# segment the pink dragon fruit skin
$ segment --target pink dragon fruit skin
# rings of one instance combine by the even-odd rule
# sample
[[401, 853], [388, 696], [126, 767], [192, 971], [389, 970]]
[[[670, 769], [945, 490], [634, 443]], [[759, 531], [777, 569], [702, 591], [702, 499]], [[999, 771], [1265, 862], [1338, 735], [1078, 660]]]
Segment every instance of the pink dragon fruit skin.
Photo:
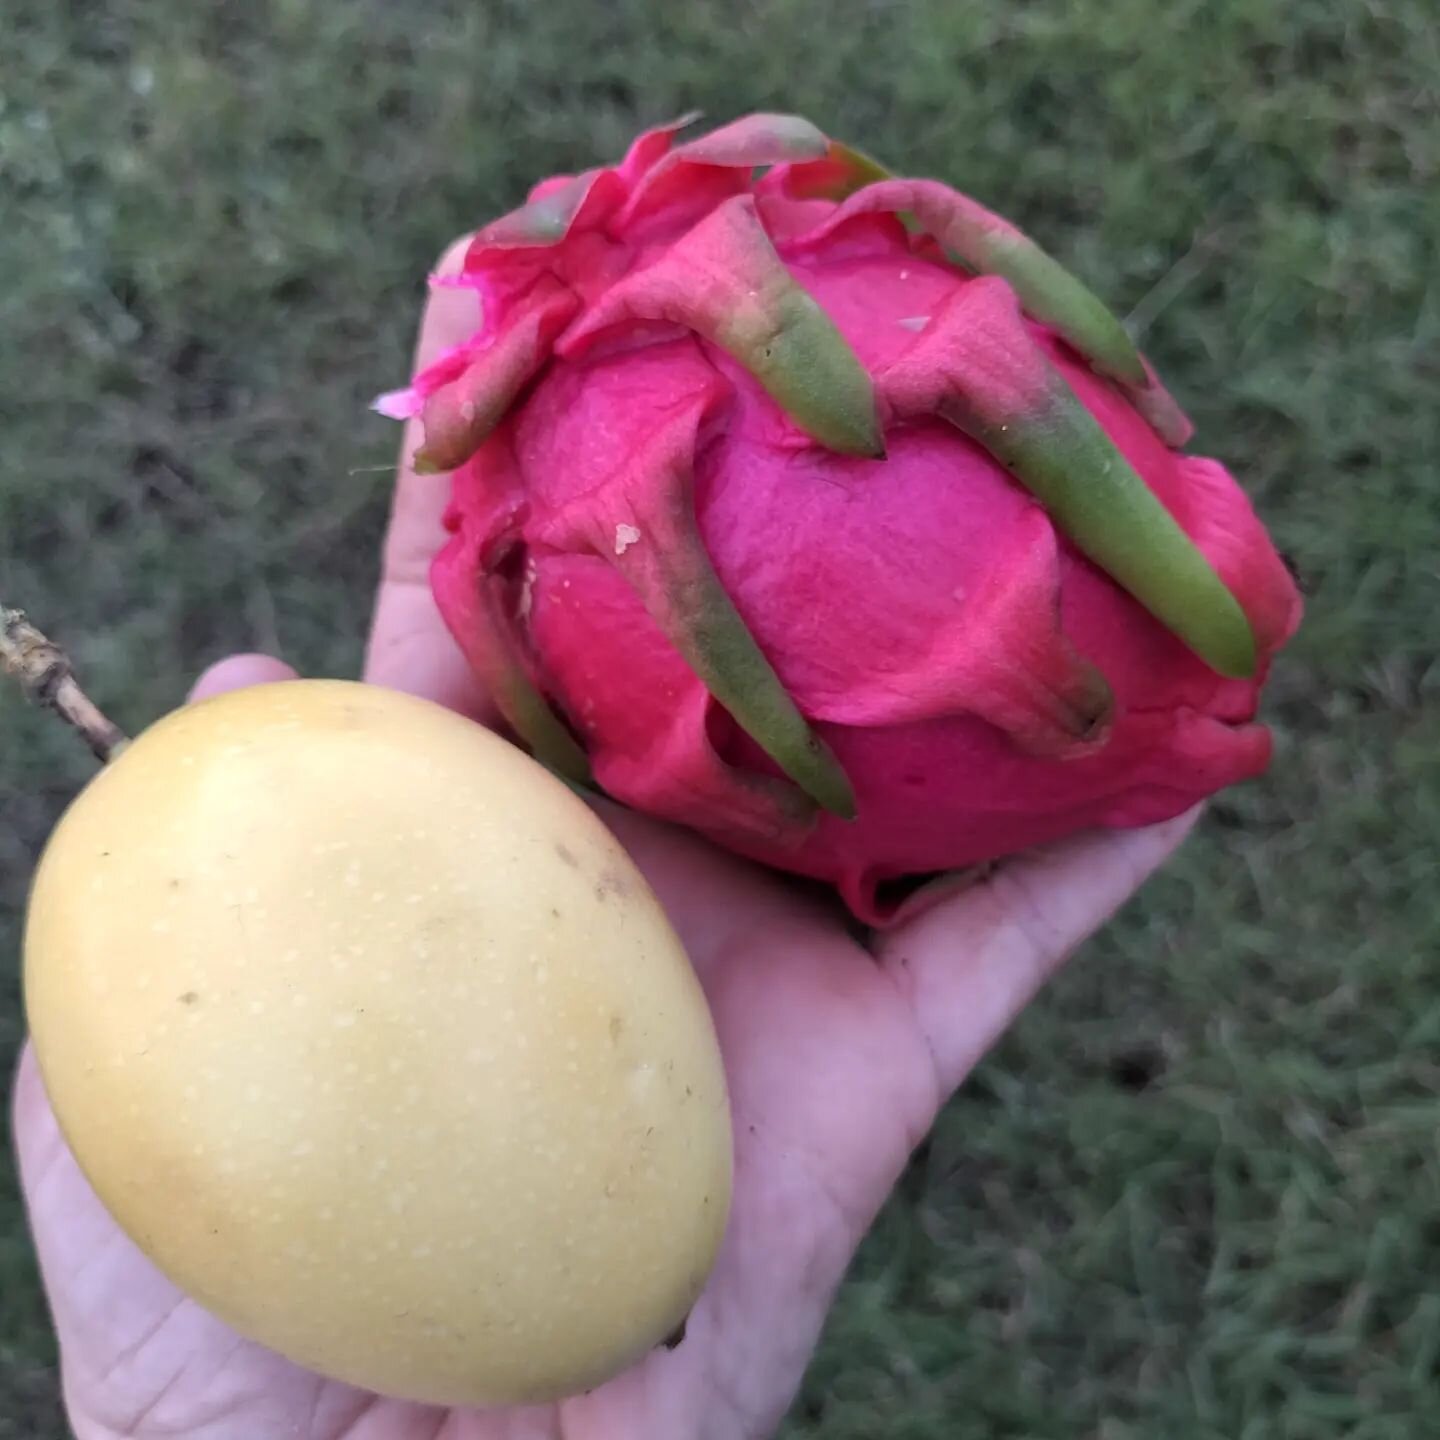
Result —
[[480, 231], [455, 282], [478, 290], [484, 318], [478, 335], [378, 404], [387, 414], [423, 416], [422, 468], [451, 472], [450, 540], [433, 564], [433, 589], [446, 622], [518, 737], [552, 767], [771, 866], [834, 883], [862, 922], [891, 922], [907, 882], [1001, 857], [1082, 829], [1155, 823], [1266, 767], [1271, 739], [1254, 718], [1266, 670], [1301, 618], [1296, 589], [1241, 489], [1219, 463], [1181, 453], [1191, 427], [1117, 323], [1089, 292], [1005, 221], [936, 182], [899, 180], [796, 117], [752, 116], [684, 145], [670, 126], [641, 136], [620, 166], [544, 181], [524, 208]]

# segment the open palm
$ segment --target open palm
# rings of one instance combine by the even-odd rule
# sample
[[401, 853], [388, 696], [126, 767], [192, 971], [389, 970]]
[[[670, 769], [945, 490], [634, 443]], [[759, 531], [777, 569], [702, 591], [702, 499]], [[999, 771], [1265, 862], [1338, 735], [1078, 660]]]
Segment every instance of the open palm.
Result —
[[[321, 1379], [238, 1337], [171, 1286], [108, 1218], [59, 1134], [32, 1058], [23, 1059], [15, 1093], [15, 1130], [36, 1244], [60, 1339], [66, 1402], [79, 1440], [184, 1436], [199, 1440], [561, 1440], [730, 1440], [770, 1434], [794, 1394], [834, 1293], [857, 1244], [940, 1106], [1051, 973], [1181, 842], [1190, 817], [1148, 830], [1085, 837], [1014, 861], [867, 947], [852, 937], [832, 907], [693, 838], [607, 806], [604, 816], [644, 870], [672, 918], [706, 991], [725, 1057], [735, 1128], [735, 1192], [730, 1226], [715, 1270], [677, 1349], [659, 1350], [610, 1384], [557, 1406], [495, 1411], [445, 1411], [386, 1399]], [[366, 679], [425, 695], [483, 719], [487, 712], [430, 599], [425, 572], [439, 541], [445, 482], [419, 478], [402, 465]], [[419, 343], [423, 360], [474, 329], [466, 291], [439, 290], [427, 313]], [[199, 695], [289, 675], [277, 660], [238, 656], [206, 674]]]

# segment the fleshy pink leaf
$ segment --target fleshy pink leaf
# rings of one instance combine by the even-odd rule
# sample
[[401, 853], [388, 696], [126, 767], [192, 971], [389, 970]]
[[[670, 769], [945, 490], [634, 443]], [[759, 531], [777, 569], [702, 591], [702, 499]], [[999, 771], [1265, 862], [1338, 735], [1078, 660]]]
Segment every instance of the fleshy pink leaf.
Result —
[[560, 352], [574, 356], [603, 331], [632, 321], [663, 321], [689, 328], [726, 351], [755, 376], [793, 422], [820, 442], [841, 453], [876, 456], [883, 450], [871, 382], [862, 365], [828, 317], [790, 275], [764, 231], [751, 196], [739, 196], [725, 202], [650, 265], [634, 272], [608, 291], [560, 341]]
[[890, 180], [869, 185], [854, 194], [800, 244], [817, 244], [857, 215], [880, 211], [909, 215], [950, 254], [975, 274], [1000, 276], [1010, 283], [1028, 315], [1058, 332], [1099, 371], [1123, 386], [1169, 445], [1182, 446], [1192, 433], [1189, 422], [1160, 384], [1116, 318], [1092, 292], [1010, 222], [948, 186], [929, 180]]
[[[474, 500], [467, 512], [451, 515], [455, 531], [431, 564], [431, 585], [444, 621], [496, 708], [538, 761], [576, 784], [588, 784], [590, 771], [584, 753], [545, 700], [525, 662], [503, 580], [489, 571], [497, 559], [498, 532], [511, 525], [522, 501], [516, 486], [499, 483], [487, 509]], [[491, 483], [497, 482], [496, 465], [503, 471], [507, 463], [498, 451], [488, 462]], [[466, 478], [473, 496], [477, 491], [477, 476]]]
[[960, 287], [909, 348], [881, 377], [882, 392], [898, 417], [940, 416], [985, 446], [1043, 503], [1063, 533], [1221, 675], [1253, 675], [1257, 661], [1255, 640], [1243, 610], [1203, 555], [1125, 459], [1040, 350], [1023, 320], [1012, 288], [1001, 279], [985, 276]]
[[454, 469], [474, 454], [506, 412], [522, 388], [548, 358], [556, 338], [581, 307], [579, 299], [559, 281], [543, 276], [519, 303], [512, 307], [502, 328], [469, 354], [469, 362], [462, 372], [429, 395], [423, 406], [424, 443], [413, 459], [418, 473], [433, 473]]
[[764, 183], [796, 199], [823, 199], [839, 203], [866, 186], [892, 178], [890, 171], [864, 152], [842, 143], [832, 141], [824, 155], [816, 159], [790, 164], [772, 173]]
[[716, 400], [714, 394], [700, 394], [642, 440], [620, 462], [610, 480], [546, 522], [544, 540], [559, 550], [583, 546], [609, 559], [631, 582], [649, 612], [722, 706], [812, 801], [838, 816], [854, 815], [854, 795], [842, 770], [813, 733], [739, 615], [714, 570], [695, 521], [693, 467], [699, 427]]
[[620, 230], [627, 231], [662, 213], [669, 220], [688, 224], [725, 199], [748, 189], [753, 169], [825, 155], [829, 141], [814, 125], [800, 117], [787, 115], [753, 114], [676, 148], [651, 168], [635, 187], [617, 223]]

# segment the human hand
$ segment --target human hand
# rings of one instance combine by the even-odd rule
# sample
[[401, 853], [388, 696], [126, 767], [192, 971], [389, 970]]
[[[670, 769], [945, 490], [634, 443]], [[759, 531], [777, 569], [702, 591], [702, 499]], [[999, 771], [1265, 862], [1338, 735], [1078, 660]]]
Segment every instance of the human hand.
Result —
[[[14, 1128], [35, 1240], [60, 1342], [65, 1399], [78, 1440], [177, 1436], [198, 1440], [733, 1440], [770, 1434], [792, 1398], [849, 1259], [938, 1109], [1068, 954], [1115, 910], [1182, 841], [1193, 816], [1141, 831], [1091, 835], [1019, 859], [866, 947], [815, 897], [690, 837], [605, 804], [603, 815], [646, 873], [680, 934], [707, 995], [725, 1057], [735, 1128], [735, 1190], [730, 1224], [716, 1267], [676, 1350], [660, 1350], [607, 1385], [553, 1407], [452, 1412], [378, 1397], [307, 1373], [233, 1333], [174, 1288], [113, 1224], [59, 1134], [31, 1054], [23, 1058], [14, 1095]], [[430, 599], [427, 564], [439, 544], [447, 485], [402, 463], [366, 668], [367, 680], [427, 696], [484, 720], [489, 712]], [[419, 349], [426, 359], [474, 330], [469, 291], [439, 289], [427, 309]], [[210, 670], [195, 689], [198, 697], [294, 674], [277, 661], [244, 655]], [[407, 458], [419, 442], [413, 427], [402, 447]], [[458, 266], [459, 246], [441, 268]]]

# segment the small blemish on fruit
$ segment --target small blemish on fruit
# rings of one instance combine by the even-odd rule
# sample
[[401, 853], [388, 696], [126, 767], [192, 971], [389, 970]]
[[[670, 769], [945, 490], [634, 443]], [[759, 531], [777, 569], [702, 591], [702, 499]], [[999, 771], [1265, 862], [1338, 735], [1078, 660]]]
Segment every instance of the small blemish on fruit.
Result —
[[561, 861], [572, 868], [579, 868], [579, 861], [571, 850], [562, 842], [555, 842], [555, 852]]
[[181, 993], [178, 998], [180, 1004], [191, 1008], [199, 1002], [199, 994], [192, 990]]
[[623, 898], [631, 892], [628, 880], [622, 875], [612, 870], [601, 873], [594, 890], [598, 901], [604, 902], [609, 896], [614, 895]]
[[612, 1044], [617, 1044], [625, 1028], [625, 1022], [619, 1014], [612, 1016], [609, 1021], [608, 1032]]

